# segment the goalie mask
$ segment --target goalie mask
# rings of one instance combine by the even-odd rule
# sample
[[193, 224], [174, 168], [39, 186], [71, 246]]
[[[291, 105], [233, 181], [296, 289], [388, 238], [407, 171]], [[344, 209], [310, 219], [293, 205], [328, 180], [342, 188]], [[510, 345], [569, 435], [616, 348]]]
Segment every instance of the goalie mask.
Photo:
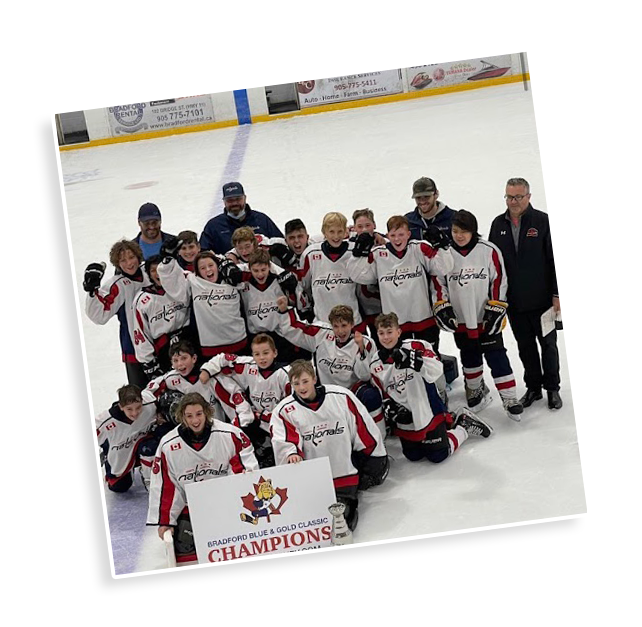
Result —
[[162, 393], [157, 402], [158, 407], [158, 411], [164, 419], [176, 425], [178, 424], [175, 415], [175, 411], [178, 404], [183, 396], [183, 393], [177, 390], [167, 390]]

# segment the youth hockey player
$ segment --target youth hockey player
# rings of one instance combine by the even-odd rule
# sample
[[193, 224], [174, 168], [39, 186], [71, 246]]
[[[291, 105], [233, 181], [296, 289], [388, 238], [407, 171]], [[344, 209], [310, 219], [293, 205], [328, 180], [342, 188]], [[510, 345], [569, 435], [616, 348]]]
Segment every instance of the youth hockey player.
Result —
[[360, 284], [370, 284], [378, 282], [383, 311], [394, 311], [398, 314], [400, 326], [404, 336], [429, 341], [438, 353], [439, 331], [431, 310], [428, 282], [432, 276], [447, 274], [452, 269], [453, 261], [451, 251], [447, 248], [434, 249], [428, 242], [412, 240], [407, 218], [400, 216], [393, 216], [388, 220], [387, 225], [389, 242], [383, 246], [373, 246], [374, 242], [372, 236], [364, 232], [357, 238], [348, 267], [350, 278]]
[[201, 252], [196, 258], [196, 273], [184, 272], [174, 258], [180, 246], [180, 242], [176, 240], [164, 245], [163, 261], [158, 267], [158, 272], [162, 285], [169, 296], [186, 304], [191, 302], [202, 355], [207, 358], [223, 352], [241, 352], [247, 347], [247, 334], [244, 321], [241, 315], [240, 284], [242, 280], [242, 273], [234, 263], [209, 251]]
[[281, 315], [279, 326], [279, 332], [292, 343], [313, 353], [314, 364], [321, 384], [325, 385], [330, 384], [342, 386], [351, 390], [365, 406], [385, 438], [385, 426], [383, 418], [381, 393], [370, 382], [370, 376], [367, 372], [362, 378], [354, 370], [355, 361], [359, 358], [360, 345], [366, 352], [373, 352], [376, 348], [371, 338], [364, 336], [354, 328], [354, 315], [351, 308], [343, 305], [338, 305], [332, 308], [328, 317], [331, 324], [309, 324], [301, 321], [292, 308], [288, 308], [287, 303], [283, 297], [277, 301]]
[[271, 423], [272, 441], [277, 464], [297, 463], [310, 458], [329, 457], [337, 500], [346, 504], [346, 521], [351, 530], [356, 527], [358, 519], [358, 489], [365, 489], [382, 483], [388, 474], [389, 463], [382, 436], [365, 408], [352, 392], [342, 387], [333, 385], [318, 385], [313, 366], [310, 362], [299, 360], [291, 365], [289, 376], [294, 392], [279, 403], [273, 411]]
[[454, 333], [455, 342], [460, 351], [465, 380], [465, 389], [468, 406], [479, 411], [490, 401], [489, 390], [483, 379], [483, 356], [490, 367], [494, 382], [509, 418], [520, 422], [523, 407], [517, 398], [515, 379], [502, 338], [502, 330], [505, 324], [507, 282], [502, 254], [496, 246], [480, 237], [477, 220], [473, 214], [465, 210], [460, 210], [454, 213], [452, 220], [452, 253], [455, 267], [446, 275], [435, 277], [432, 286], [434, 303], [433, 308], [435, 318], [443, 329]]
[[[365, 327], [358, 309], [357, 286], [348, 274], [347, 264], [351, 256], [353, 244], [347, 240], [348, 234], [346, 217], [340, 213], [334, 212], [325, 214], [322, 225], [322, 231], [325, 238], [323, 242], [308, 246], [300, 258], [299, 276], [302, 290], [308, 299], [301, 302], [301, 308], [306, 308], [311, 301], [316, 322], [328, 322], [328, 315], [333, 306], [341, 304], [351, 307], [354, 313], [357, 330], [363, 332]], [[377, 283], [375, 280], [368, 283]]]
[[153, 397], [147, 396], [144, 402], [140, 387], [129, 384], [118, 389], [118, 399], [109, 409], [102, 412], [95, 419], [98, 444], [101, 451], [101, 460], [105, 470], [105, 479], [108, 489], [113, 492], [125, 492], [133, 485], [133, 469], [139, 467], [144, 485], [148, 488], [152, 462], [159, 441], [152, 434], [157, 424], [157, 408]]
[[393, 434], [399, 436], [404, 456], [412, 462], [425, 458], [434, 463], [441, 462], [454, 453], [470, 434], [488, 438], [493, 429], [467, 409], [460, 410], [454, 418], [448, 410], [435, 384], [443, 372], [443, 366], [428, 342], [422, 340], [402, 339], [402, 333], [396, 313], [378, 315], [376, 322], [381, 348], [378, 352], [372, 353], [362, 350], [363, 359], [356, 362], [355, 367], [362, 376], [369, 373], [386, 400], [386, 416], [393, 424]]
[[251, 344], [252, 358], [227, 354], [218, 354], [201, 367], [200, 379], [202, 383], [207, 383], [211, 377], [220, 373], [219, 379], [230, 377], [244, 390], [251, 405], [255, 418], [255, 422], [244, 426], [244, 431], [250, 438], [254, 446], [256, 455], [261, 467], [273, 466], [275, 462], [270, 441], [268, 437], [270, 420], [275, 407], [283, 398], [291, 393], [291, 387], [288, 376], [289, 366], [276, 362], [278, 353], [273, 338], [266, 334], [257, 334]]
[[197, 393], [189, 393], [182, 398], [176, 409], [176, 417], [180, 424], [161, 439], [152, 467], [147, 525], [157, 526], [160, 539], [168, 529], [172, 529], [177, 563], [184, 563], [196, 560], [195, 548], [185, 489], [187, 484], [259, 469], [251, 442], [239, 428], [213, 418], [213, 410], [207, 400]]
[[187, 336], [189, 329], [189, 307], [185, 302], [169, 297], [161, 284], [158, 274], [158, 267], [162, 258], [158, 255], [148, 258], [145, 262], [145, 269], [153, 284], [143, 288], [137, 295], [133, 303], [134, 313], [134, 345], [137, 360], [141, 363], [146, 374], [150, 379], [171, 369], [171, 361], [169, 355], [170, 345]]
[[138, 292], [151, 283], [147, 275], [142, 271], [143, 254], [138, 244], [134, 241], [122, 240], [115, 243], [110, 250], [109, 258], [117, 273], [102, 283], [106, 267], [105, 263], [92, 263], [87, 266], [84, 275], [83, 289], [87, 294], [85, 309], [88, 318], [96, 324], [105, 325], [114, 315], [118, 318], [120, 325], [120, 340], [123, 361], [126, 367], [128, 382], [143, 387], [147, 384], [147, 379], [142, 366], [136, 359], [133, 337], [134, 325], [133, 302]]
[[195, 272], [195, 261], [197, 256], [201, 250], [198, 240], [198, 236], [194, 231], [188, 230], [183, 230], [177, 236], [177, 238], [181, 243], [178, 253], [177, 260], [180, 266], [185, 270], [191, 272]]

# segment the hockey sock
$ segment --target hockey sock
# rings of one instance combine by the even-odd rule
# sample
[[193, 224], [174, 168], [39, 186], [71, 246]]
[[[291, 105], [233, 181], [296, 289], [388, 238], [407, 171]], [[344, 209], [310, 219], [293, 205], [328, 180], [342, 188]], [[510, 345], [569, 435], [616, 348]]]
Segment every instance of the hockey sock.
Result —
[[455, 428], [448, 431], [447, 434], [449, 442], [450, 448], [450, 455], [452, 455], [467, 438], [468, 440], [468, 434], [464, 428], [460, 426], [456, 426]]
[[512, 399], [516, 399], [516, 383], [513, 373], [509, 375], [500, 377], [494, 377], [494, 382], [502, 400]]
[[463, 367], [463, 369], [465, 380], [465, 385], [471, 390], [476, 390], [481, 386], [483, 377], [483, 365], [471, 368], [469, 367]]

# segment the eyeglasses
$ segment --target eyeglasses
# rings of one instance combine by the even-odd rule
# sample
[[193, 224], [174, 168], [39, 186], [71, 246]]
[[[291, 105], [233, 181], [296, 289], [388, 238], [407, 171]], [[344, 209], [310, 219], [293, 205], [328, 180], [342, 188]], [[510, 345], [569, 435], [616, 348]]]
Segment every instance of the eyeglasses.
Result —
[[528, 194], [526, 195], [514, 195], [516, 196], [509, 195], [505, 195], [504, 197], [508, 202], [515, 201], [520, 202], [525, 198], [529, 195]]

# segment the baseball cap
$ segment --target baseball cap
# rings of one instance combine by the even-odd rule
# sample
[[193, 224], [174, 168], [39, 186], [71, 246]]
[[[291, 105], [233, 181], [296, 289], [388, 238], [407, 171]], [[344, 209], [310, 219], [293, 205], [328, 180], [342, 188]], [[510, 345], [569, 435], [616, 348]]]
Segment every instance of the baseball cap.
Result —
[[152, 203], [144, 203], [139, 209], [138, 216], [138, 220], [142, 222], [150, 220], [161, 220], [161, 214], [159, 209], [156, 204]]
[[244, 195], [244, 190], [242, 185], [238, 182], [231, 182], [223, 185], [223, 198], [239, 197]]
[[414, 182], [412, 190], [413, 191], [412, 198], [415, 198], [419, 196], [429, 195], [437, 191], [436, 185], [434, 181], [427, 177], [422, 177]]

